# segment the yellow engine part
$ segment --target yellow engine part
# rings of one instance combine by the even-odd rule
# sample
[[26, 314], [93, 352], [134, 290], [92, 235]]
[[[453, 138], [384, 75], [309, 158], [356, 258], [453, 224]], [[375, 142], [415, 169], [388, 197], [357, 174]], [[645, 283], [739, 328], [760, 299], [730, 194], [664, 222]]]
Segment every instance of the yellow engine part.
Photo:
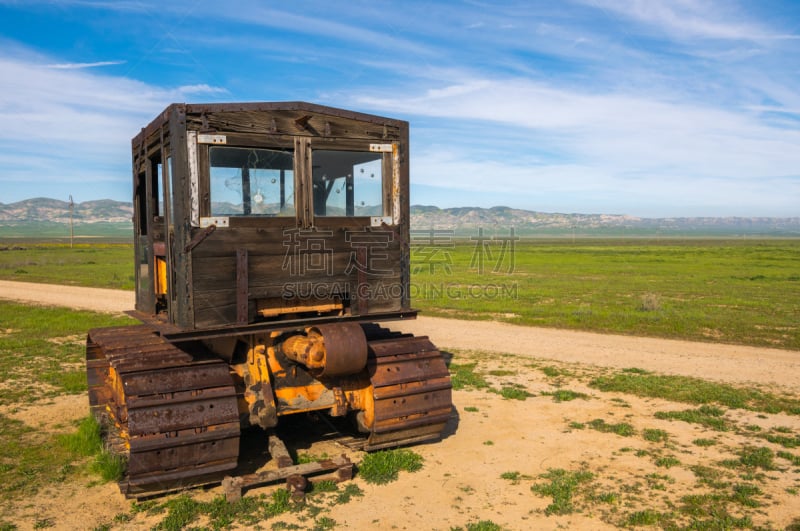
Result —
[[165, 258], [158, 255], [155, 259], [155, 293], [158, 295], [167, 295], [167, 266]]
[[[280, 334], [275, 333], [270, 337], [259, 336], [255, 338], [254, 345], [249, 349], [246, 363], [234, 365], [233, 370], [245, 381], [245, 391], [240, 400], [240, 411], [245, 417], [249, 415], [249, 423], [267, 428], [276, 425], [278, 416], [307, 412], [326, 410], [331, 416], [342, 416], [351, 411], [363, 411], [362, 423], [371, 427], [373, 416], [373, 391], [364, 362], [359, 372], [342, 376], [318, 378], [326, 357], [324, 347], [317, 334], [295, 335], [280, 342]], [[284, 354], [290, 347], [298, 358], [317, 359], [317, 364], [310, 363], [310, 367]]]

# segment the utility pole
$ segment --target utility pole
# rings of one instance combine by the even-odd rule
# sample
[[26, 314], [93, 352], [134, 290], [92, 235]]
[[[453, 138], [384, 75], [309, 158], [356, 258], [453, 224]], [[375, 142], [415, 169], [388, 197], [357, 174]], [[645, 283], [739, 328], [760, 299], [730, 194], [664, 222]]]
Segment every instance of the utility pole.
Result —
[[69, 205], [70, 211], [70, 248], [73, 249], [73, 241], [74, 235], [73, 224], [74, 202], [71, 193], [69, 197], [70, 201]]

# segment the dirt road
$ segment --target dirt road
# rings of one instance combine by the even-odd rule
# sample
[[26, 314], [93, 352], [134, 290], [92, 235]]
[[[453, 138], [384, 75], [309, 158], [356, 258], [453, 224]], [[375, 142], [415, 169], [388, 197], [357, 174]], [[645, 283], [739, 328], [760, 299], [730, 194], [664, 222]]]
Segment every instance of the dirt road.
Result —
[[[800, 389], [800, 353], [776, 349], [613, 335], [512, 325], [504, 323], [483, 321], [469, 321], [421, 316], [415, 321], [388, 324], [393, 328], [429, 337], [440, 348], [470, 349], [511, 353], [524, 356], [618, 368], [636, 367], [668, 374], [677, 374], [729, 382], [766, 384]], [[43, 284], [0, 281], [0, 298], [105, 312], [121, 312], [134, 308], [134, 293], [126, 291]]]
[[[607, 367], [631, 367], [737, 383], [752, 383], [796, 397], [800, 391], [800, 353], [773, 349], [609, 335], [518, 326], [494, 322], [450, 320], [423, 316], [415, 321], [392, 323], [392, 327], [428, 336], [441, 348], [504, 352], [530, 359], [458, 352], [453, 362], [477, 364], [475, 369], [495, 390], [515, 386], [528, 392], [524, 400], [511, 400], [484, 389], [453, 391], [454, 412], [442, 441], [412, 448], [425, 459], [423, 469], [387, 485], [371, 485], [357, 477], [354, 481], [365, 493], [356, 501], [327, 507], [321, 515], [336, 522], [338, 529], [372, 529], [447, 530], [488, 521], [510, 530], [545, 529], [612, 529], [648, 517], [662, 517], [699, 528], [723, 528], [726, 517], [752, 517], [754, 525], [782, 529], [799, 518], [800, 467], [790, 465], [784, 445], [764, 439], [769, 434], [791, 441], [800, 436], [800, 417], [783, 413], [766, 414], [739, 409], [724, 410], [725, 429], [720, 431], [700, 424], [663, 419], [659, 412], [685, 410], [693, 405], [600, 391], [588, 385], [593, 377], [607, 372]], [[164, 519], [164, 514], [134, 513], [114, 484], [88, 484], [85, 478], [51, 485], [35, 497], [18, 501], [0, 520], [10, 520], [21, 529], [37, 529], [45, 522], [58, 529], [151, 529]], [[0, 298], [118, 313], [133, 307], [132, 292], [0, 281]], [[62, 432], [87, 413], [86, 395], [64, 395], [51, 401], [21, 405], [0, 412], [41, 431]], [[532, 486], [547, 482], [542, 476], [553, 471], [590, 472], [591, 480], [574, 493], [574, 508], [564, 515], [548, 515], [549, 497], [532, 493]], [[767, 475], [747, 469], [734, 470], [747, 448], [768, 447], [777, 464]], [[315, 522], [298, 514], [259, 522], [261, 528], [315, 529]], [[310, 445], [307, 452], [318, 455], [350, 452], [334, 443], [324, 441]], [[195, 499], [209, 501], [222, 491], [218, 488], [191, 492]], [[612, 433], [596, 428], [606, 426], [629, 425], [628, 434]], [[743, 488], [755, 493], [745, 506], [734, 501]], [[558, 400], [553, 396], [555, 391], [576, 392], [577, 400]], [[713, 500], [713, 506], [689, 507], [687, 500]], [[248, 497], [272, 492], [275, 486], [248, 492]], [[350, 457], [358, 463], [364, 456], [357, 452]], [[702, 475], [715, 474], [713, 486]], [[759, 476], [758, 485], [746, 478]]]

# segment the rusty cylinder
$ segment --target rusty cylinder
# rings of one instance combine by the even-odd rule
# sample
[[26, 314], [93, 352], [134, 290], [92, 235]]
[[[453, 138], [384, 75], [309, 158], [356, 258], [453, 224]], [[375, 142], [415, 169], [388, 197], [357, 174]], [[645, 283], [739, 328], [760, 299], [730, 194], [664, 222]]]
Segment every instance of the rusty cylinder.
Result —
[[313, 372], [316, 377], [331, 377], [355, 374], [361, 371], [366, 367], [368, 347], [366, 337], [361, 326], [356, 323], [336, 323], [310, 327], [305, 330], [305, 334], [299, 334], [288, 337], [281, 345], [281, 350], [286, 357], [303, 365]]

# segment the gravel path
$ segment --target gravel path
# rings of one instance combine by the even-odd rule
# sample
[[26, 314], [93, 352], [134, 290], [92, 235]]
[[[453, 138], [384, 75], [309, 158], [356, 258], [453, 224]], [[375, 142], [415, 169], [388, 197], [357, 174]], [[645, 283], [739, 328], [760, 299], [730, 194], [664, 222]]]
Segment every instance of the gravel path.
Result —
[[[427, 335], [441, 348], [471, 349], [511, 353], [523, 356], [620, 368], [637, 367], [669, 374], [677, 374], [729, 382], [774, 385], [795, 389], [800, 388], [800, 352], [767, 348], [625, 336], [522, 326], [486, 321], [470, 321], [421, 316], [417, 320], [390, 324], [394, 328], [420, 335]], [[120, 312], [134, 308], [134, 292], [127, 291], [44, 284], [0, 281], [0, 298], [105, 312]]]

